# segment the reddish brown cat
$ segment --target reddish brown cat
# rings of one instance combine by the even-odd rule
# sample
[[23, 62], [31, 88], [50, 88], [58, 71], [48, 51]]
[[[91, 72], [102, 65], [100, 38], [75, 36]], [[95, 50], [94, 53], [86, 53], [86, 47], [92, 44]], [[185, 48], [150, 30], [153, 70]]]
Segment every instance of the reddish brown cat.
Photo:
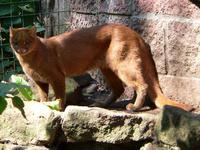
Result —
[[65, 77], [68, 77], [81, 74], [90, 69], [96, 68], [96, 67], [100, 68], [113, 90], [112, 95], [105, 104], [105, 106], [116, 100], [124, 91], [123, 83], [127, 86], [134, 88], [136, 90], [137, 96], [136, 100], [134, 104], [131, 103], [127, 105], [127, 110], [138, 110], [143, 106], [146, 94], [148, 94], [157, 107], [161, 108], [165, 105], [171, 105], [179, 107], [188, 111], [192, 110], [191, 106], [173, 101], [165, 97], [162, 92], [159, 83], [157, 73], [150, 49], [149, 45], [145, 43], [143, 39], [135, 32], [129, 28], [122, 25], [112, 24], [105, 24], [107, 25], [98, 26], [76, 30], [71, 32], [67, 32], [47, 39], [36, 36], [36, 28], [28, 29], [22, 28], [16, 29], [10, 28], [10, 40], [11, 46], [15, 53], [25, 73], [36, 82], [40, 96], [41, 101], [47, 101], [48, 89], [48, 84], [52, 85], [56, 98], [61, 99], [60, 108], [64, 110], [65, 88]]

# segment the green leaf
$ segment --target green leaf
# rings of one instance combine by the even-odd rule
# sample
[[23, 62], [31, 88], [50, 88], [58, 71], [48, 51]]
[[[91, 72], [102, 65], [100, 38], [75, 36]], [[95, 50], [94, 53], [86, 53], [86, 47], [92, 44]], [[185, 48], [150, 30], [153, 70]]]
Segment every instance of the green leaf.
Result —
[[54, 110], [58, 110], [59, 111], [60, 110], [59, 106], [59, 102], [60, 100], [58, 98], [57, 100], [49, 102], [44, 102], [45, 106], [46, 105], [50, 108]]
[[37, 32], [41, 32], [45, 31], [44, 25], [43, 27], [39, 22], [35, 22], [33, 23], [36, 28], [37, 28]]
[[14, 75], [12, 75], [11, 78], [11, 82], [16, 83], [18, 85], [17, 88], [17, 89], [22, 96], [27, 100], [32, 100], [36, 97], [35, 96], [32, 91], [27, 81], [22, 77]]
[[27, 5], [19, 6], [18, 5], [19, 8], [25, 11], [33, 13], [35, 12], [33, 8], [34, 8], [33, 5], [29, 4], [25, 4]]
[[[43, 27], [39, 22], [33, 22], [33, 23], [37, 30], [37, 32], [41, 32], [45, 31], [44, 25]], [[30, 25], [26, 26], [26, 28], [30, 29], [32, 26], [33, 25]]]
[[21, 110], [21, 108], [22, 110], [24, 106], [25, 106], [23, 101], [20, 97], [16, 96], [15, 95], [12, 99], [13, 106]]
[[24, 109], [23, 109], [25, 105], [24, 104], [23, 100], [19, 97], [18, 96], [14, 96], [12, 99], [12, 102], [13, 106], [20, 110], [21, 113], [24, 118], [27, 119], [25, 113]]
[[32, 100], [33, 98], [33, 94], [30, 88], [31, 87], [25, 87], [27, 88], [22, 87], [24, 88], [18, 87], [17, 88], [20, 93], [21, 93], [24, 98], [28, 100]]
[[11, 82], [16, 83], [20, 85], [24, 85], [29, 86], [28, 82], [22, 77], [14, 75], [12, 75], [11, 78]]
[[0, 96], [0, 116], [6, 108], [7, 106], [7, 102], [5, 98], [6, 97]]
[[0, 86], [0, 96], [4, 97], [7, 95], [5, 94], [13, 93], [16, 89], [16, 84], [10, 83], [2, 83], [1, 81]]

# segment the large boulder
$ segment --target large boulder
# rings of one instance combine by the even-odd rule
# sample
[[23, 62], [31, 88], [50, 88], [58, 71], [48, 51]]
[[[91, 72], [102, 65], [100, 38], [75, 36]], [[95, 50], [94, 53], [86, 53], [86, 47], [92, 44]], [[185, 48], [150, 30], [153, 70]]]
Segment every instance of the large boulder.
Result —
[[199, 149], [200, 145], [200, 116], [196, 114], [190, 113], [180, 109], [174, 107], [166, 106], [160, 114], [159, 118], [156, 124], [156, 132], [158, 140], [166, 144], [171, 145], [178, 146], [183, 150], [192, 150]]
[[130, 114], [123, 111], [109, 110], [101, 108], [92, 107], [68, 106], [62, 116], [62, 129], [66, 137], [67, 141], [74, 141], [78, 142], [83, 141], [81, 142], [92, 141], [110, 143], [125, 143], [133, 141], [152, 139], [154, 134], [154, 126], [157, 116], [156, 118], [155, 112], [143, 112]]
[[57, 131], [59, 130], [60, 124], [60, 113], [52, 110], [44, 104], [37, 102], [34, 101], [24, 102], [25, 104], [24, 108], [20, 110], [13, 106], [11, 102], [11, 99], [7, 99], [8, 104], [7, 107], [4, 111], [0, 116], [0, 143], [8, 142], [17, 144], [22, 145], [34, 144], [35, 145], [41, 144], [46, 145], [50, 144], [54, 139]]

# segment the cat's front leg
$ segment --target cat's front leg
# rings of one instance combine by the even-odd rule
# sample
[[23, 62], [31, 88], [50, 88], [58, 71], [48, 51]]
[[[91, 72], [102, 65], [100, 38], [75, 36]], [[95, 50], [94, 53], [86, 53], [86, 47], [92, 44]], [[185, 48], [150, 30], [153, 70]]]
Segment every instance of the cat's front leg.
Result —
[[62, 112], [65, 108], [65, 78], [66, 77], [62, 76], [57, 75], [55, 79], [55, 76], [50, 82], [51, 85], [54, 91], [56, 99], [60, 100], [59, 101], [59, 108]]
[[48, 101], [48, 96], [49, 84], [40, 82], [41, 81], [36, 81], [35, 84], [36, 82], [36, 86], [39, 96], [40, 102], [44, 102]]

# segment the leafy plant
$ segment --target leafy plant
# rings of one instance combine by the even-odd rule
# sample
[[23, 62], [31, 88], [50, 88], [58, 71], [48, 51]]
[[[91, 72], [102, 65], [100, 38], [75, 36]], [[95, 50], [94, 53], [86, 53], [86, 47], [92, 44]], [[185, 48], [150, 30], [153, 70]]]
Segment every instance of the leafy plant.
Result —
[[[0, 116], [5, 109], [6, 109], [7, 105], [7, 98], [11, 98], [13, 106], [19, 109], [20, 110], [22, 115], [26, 118], [25, 113], [23, 109], [24, 105], [24, 102], [22, 101], [26, 100], [31, 101], [29, 100], [34, 100], [36, 96], [35, 96], [30, 87], [27, 81], [21, 76], [12, 75], [10, 79], [12, 81], [10, 82], [0, 82]], [[52, 109], [55, 110], [59, 110], [59, 99], [54, 100], [56, 101], [44, 102], [45, 106], [46, 105]]]
[[7, 102], [5, 98], [6, 97], [0, 96], [0, 114], [2, 114], [2, 112], [6, 109], [7, 105]]
[[46, 105], [53, 110], [60, 110], [59, 105], [60, 99], [56, 99], [55, 101], [45, 102], [44, 104]]
[[19, 96], [24, 98], [26, 100], [31, 100], [35, 99], [35, 96], [32, 91], [27, 81], [22, 77], [14, 75], [12, 75], [11, 78], [11, 82], [16, 84], [16, 89], [19, 94]]
[[13, 82], [1, 82], [0, 85], [0, 114], [4, 111], [7, 105], [7, 103], [6, 99], [11, 97], [13, 106], [19, 109], [24, 117], [25, 117], [24, 110], [23, 111], [24, 104], [23, 100], [33, 100], [35, 96], [34, 95], [27, 83], [23, 78], [18, 76], [12, 75], [11, 77], [11, 81]]
[[[12, 83], [1, 82], [0, 85], [0, 116], [6, 108], [7, 106], [7, 100], [5, 99], [10, 98], [12, 99], [13, 106], [16, 106], [14, 107], [18, 106], [17, 108], [21, 111], [23, 109], [23, 105], [21, 105], [25, 103], [23, 101], [20, 97], [16, 96], [12, 96], [15, 94], [16, 84]], [[20, 105], [17, 104], [21, 103], [20, 104]]]

